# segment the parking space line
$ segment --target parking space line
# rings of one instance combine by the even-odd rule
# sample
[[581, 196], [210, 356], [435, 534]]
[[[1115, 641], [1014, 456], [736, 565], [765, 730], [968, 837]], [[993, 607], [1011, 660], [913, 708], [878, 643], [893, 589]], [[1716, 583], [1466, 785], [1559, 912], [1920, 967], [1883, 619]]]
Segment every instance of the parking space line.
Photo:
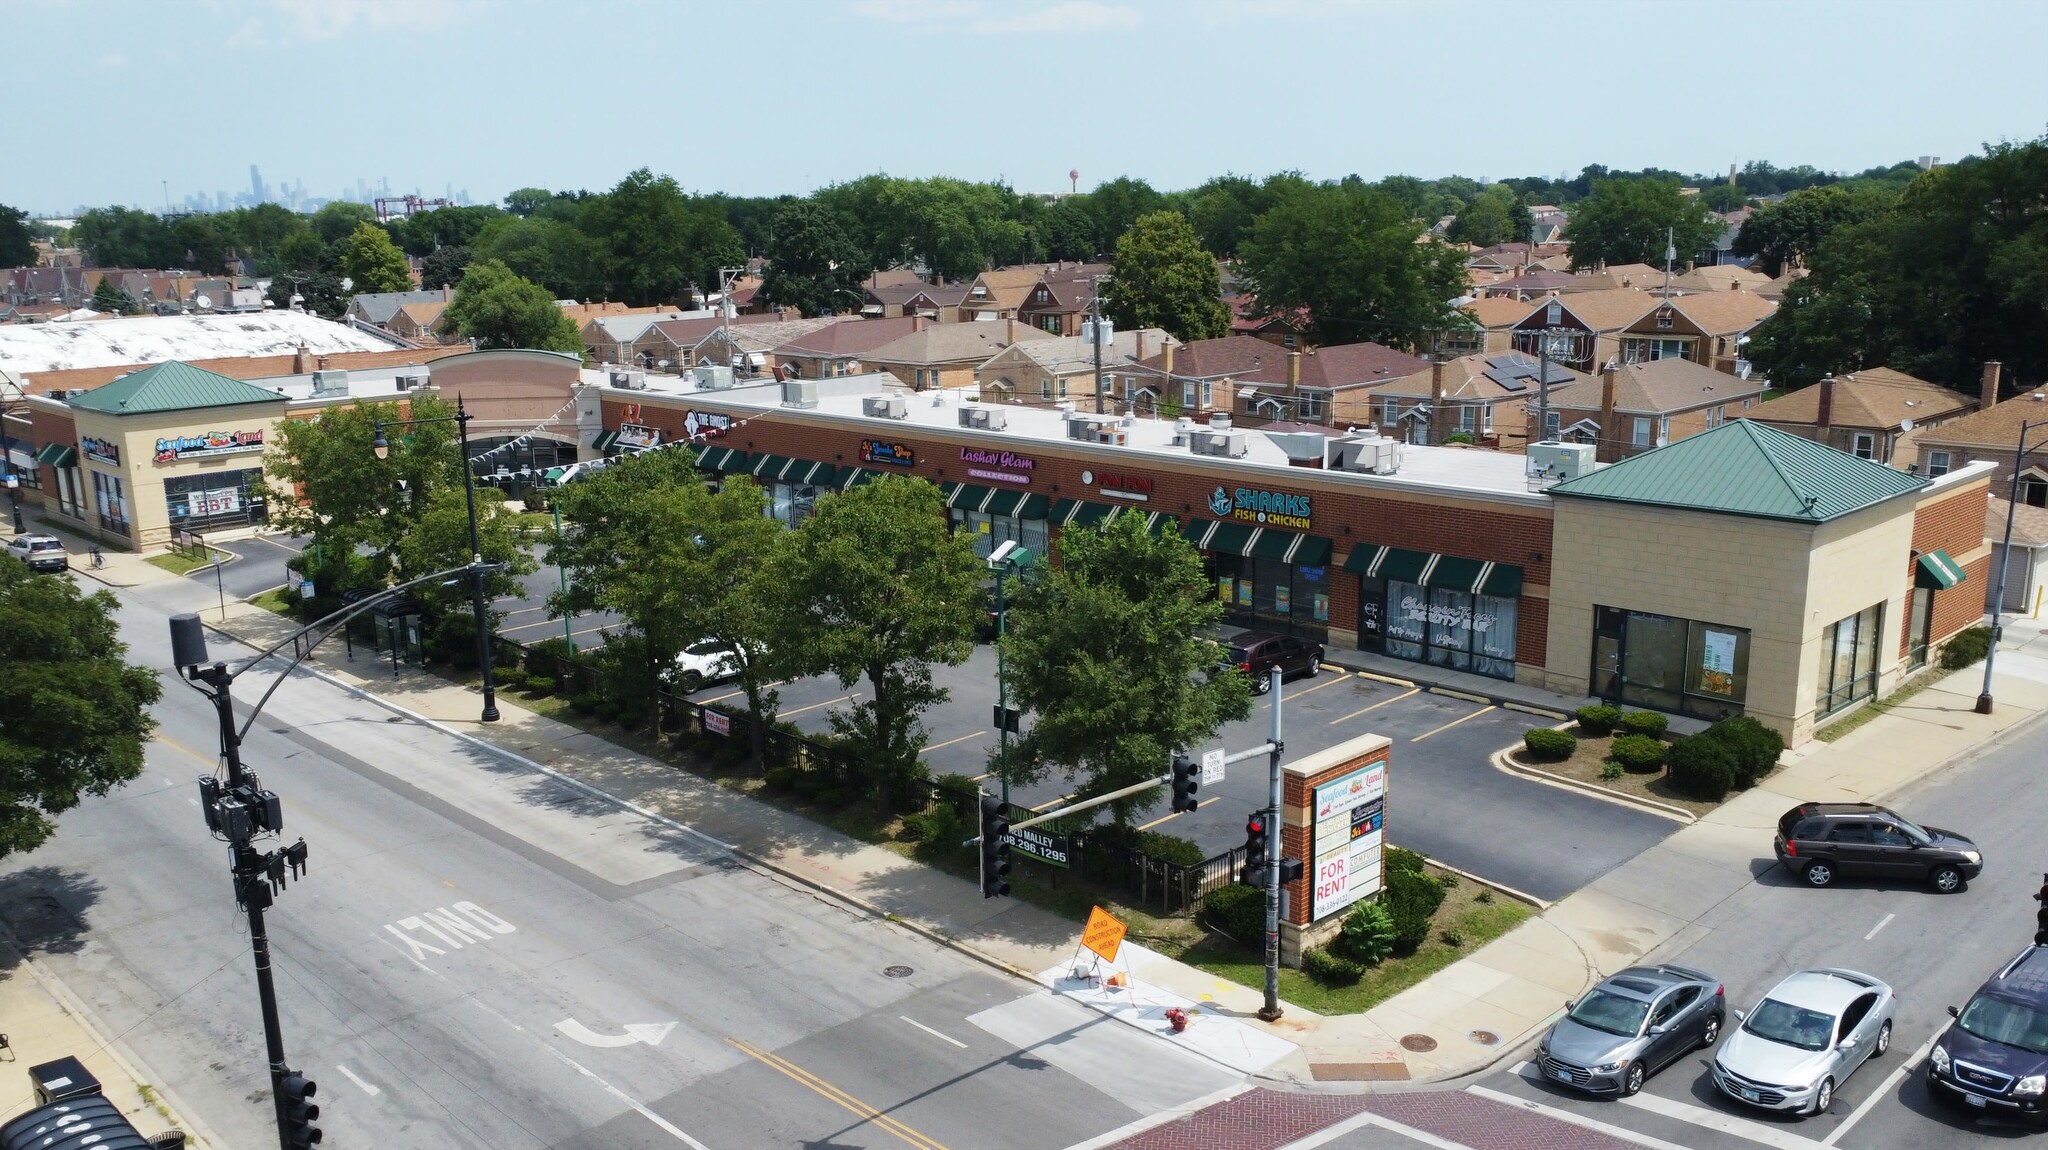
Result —
[[734, 690], [722, 695], [707, 699], [695, 700], [700, 705], [707, 705], [723, 701], [742, 696], [745, 692], [742, 690]]
[[1369, 712], [1378, 708], [1411, 696], [1419, 692], [1421, 688], [1411, 688], [1404, 693], [1381, 701], [1329, 721], [1329, 725], [1335, 725]]
[[277, 542], [273, 539], [264, 535], [257, 535], [252, 537], [294, 555], [300, 554], [301, 550]]
[[1638, 1094], [1617, 1099], [1624, 1104], [1660, 1116], [1686, 1122], [1692, 1125], [1786, 1150], [1809, 1150], [1821, 1144], [1815, 1140], [1749, 1119], [1650, 1094]]
[[[1141, 831], [1150, 829], [1188, 812], [1175, 812], [1141, 825], [1137, 829]], [[1221, 800], [1222, 796], [1218, 795], [1198, 802], [1198, 808]]]
[[904, 1015], [899, 1015], [900, 1019], [914, 1027], [961, 1049], [967, 1049], [968, 1045], [941, 1032]]
[[1321, 690], [1327, 687], [1337, 685], [1350, 678], [1349, 674], [1340, 674], [1315, 686], [1302, 689], [1290, 694], [1283, 695], [1283, 701], [1290, 701], [1301, 696]]
[[1864, 941], [1870, 941], [1896, 917], [1895, 913], [1888, 913], [1873, 927], [1871, 931], [1864, 936]]
[[1465, 1088], [1466, 1093], [1512, 1107], [1539, 1114], [1555, 1120], [1608, 1135], [1658, 1150], [1691, 1150], [1685, 1147], [1625, 1128], [1585, 1117], [1575, 1112], [1474, 1084]]
[[778, 711], [778, 717], [784, 717], [801, 713], [822, 707], [828, 707], [856, 700], [858, 696], [850, 694], [843, 697], [830, 699], [817, 703], [789, 710]]
[[1921, 1064], [1940, 1035], [1938, 1030], [1905, 1059], [1883, 1080], [1875, 1091], [1854, 1109], [1848, 1117], [1825, 1138], [1821, 1140], [1822, 1145], [1829, 1146], [1835, 1145], [1844, 1135], [1880, 1101], [1889, 1096], [1900, 1080]]
[[1044, 811], [1070, 801], [1077, 796], [1073, 794], [1067, 794], [1028, 809], [1036, 813]]
[[954, 745], [987, 734], [986, 729], [973, 732], [945, 742], [924, 747], [918, 754], [922, 755], [931, 751]]
[[1488, 706], [1423, 734], [1411, 738], [1410, 742], [1417, 742], [1499, 708], [1490, 704]]

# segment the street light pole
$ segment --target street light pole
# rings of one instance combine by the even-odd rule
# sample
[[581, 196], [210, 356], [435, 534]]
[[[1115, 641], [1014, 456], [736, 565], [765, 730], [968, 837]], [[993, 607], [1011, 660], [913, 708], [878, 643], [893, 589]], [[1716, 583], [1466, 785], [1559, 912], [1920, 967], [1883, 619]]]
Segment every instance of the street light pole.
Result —
[[996, 638], [998, 699], [997, 704], [997, 724], [999, 732], [999, 776], [1002, 802], [1008, 804], [1010, 783], [1009, 739], [1011, 719], [1007, 693], [1006, 666], [1002, 643], [1007, 621], [1006, 579], [1011, 574], [1020, 573], [1030, 566], [1033, 558], [1030, 551], [1012, 541], [1006, 541], [993, 550], [987, 564], [995, 573], [997, 585], [997, 615]]
[[2034, 421], [2023, 421], [2019, 432], [2009, 495], [2007, 518], [2000, 557], [1999, 574], [1991, 608], [1990, 640], [1985, 658], [1985, 669], [1982, 687], [1974, 708], [1976, 713], [1989, 715], [1993, 712], [1992, 684], [1996, 653], [2002, 630], [2001, 619], [2010, 559], [2010, 550], [2014, 527], [2020, 475], [2028, 450], [2026, 444], [2027, 436], [2032, 429], [2048, 427], [2048, 419]]

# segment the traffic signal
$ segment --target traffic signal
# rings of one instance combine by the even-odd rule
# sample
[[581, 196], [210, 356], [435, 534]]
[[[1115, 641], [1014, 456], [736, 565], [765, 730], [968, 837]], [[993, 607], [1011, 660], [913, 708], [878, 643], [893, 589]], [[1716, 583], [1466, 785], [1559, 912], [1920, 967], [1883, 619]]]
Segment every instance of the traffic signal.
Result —
[[1266, 868], [1268, 853], [1268, 827], [1263, 811], [1250, 816], [1246, 824], [1246, 861], [1240, 872], [1240, 881], [1248, 885], [1262, 885], [1258, 878]]
[[1302, 859], [1291, 857], [1283, 857], [1280, 862], [1279, 883], [1284, 887], [1302, 878], [1304, 873], [1304, 864]]
[[1176, 752], [1173, 757], [1171, 769], [1172, 781], [1172, 791], [1171, 810], [1175, 813], [1194, 812], [1198, 806], [1195, 796], [1199, 788], [1199, 777], [1197, 765], [1188, 755]]
[[315, 1124], [321, 1110], [312, 1100], [318, 1090], [314, 1081], [296, 1072], [287, 1072], [280, 1081], [279, 1087], [282, 1100], [287, 1145], [299, 1150], [318, 1144], [323, 1140], [323, 1133]]
[[2042, 904], [2037, 911], [2037, 931], [2034, 937], [2035, 946], [2048, 946], [2048, 874], [2044, 874], [2044, 882], [2041, 889], [2032, 897]]
[[1011, 893], [1007, 877], [1011, 869], [1010, 857], [1011, 848], [1007, 838], [1011, 823], [1009, 806], [998, 798], [984, 795], [980, 801], [980, 870], [983, 898], [1006, 896]]

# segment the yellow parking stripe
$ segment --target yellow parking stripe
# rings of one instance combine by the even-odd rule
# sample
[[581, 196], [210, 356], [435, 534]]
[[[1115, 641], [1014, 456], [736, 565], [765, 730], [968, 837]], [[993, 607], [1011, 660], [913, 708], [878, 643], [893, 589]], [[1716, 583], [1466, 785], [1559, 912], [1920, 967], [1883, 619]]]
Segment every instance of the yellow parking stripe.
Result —
[[1329, 721], [1329, 725], [1335, 725], [1364, 714], [1381, 707], [1408, 697], [1419, 692], [1421, 688], [1412, 688], [1403, 694], [1392, 697]]
[[987, 730], [978, 730], [970, 734], [961, 736], [943, 743], [926, 746], [919, 753], [924, 754], [934, 750], [954, 745], [987, 734]]
[[1484, 714], [1497, 709], [1495, 705], [1489, 705], [1481, 709], [1423, 734], [1416, 736], [1409, 741], [1413, 742], [1420, 741]]
[[942, 1144], [890, 1117], [883, 1112], [780, 1057], [760, 1050], [738, 1039], [727, 1038], [728, 1043], [750, 1056], [805, 1086], [821, 1096], [883, 1129], [918, 1150], [947, 1150]]
[[1283, 695], [1283, 700], [1290, 701], [1301, 696], [1341, 683], [1350, 678], [1349, 674], [1339, 674], [1315, 686], [1302, 689], [1290, 694]]

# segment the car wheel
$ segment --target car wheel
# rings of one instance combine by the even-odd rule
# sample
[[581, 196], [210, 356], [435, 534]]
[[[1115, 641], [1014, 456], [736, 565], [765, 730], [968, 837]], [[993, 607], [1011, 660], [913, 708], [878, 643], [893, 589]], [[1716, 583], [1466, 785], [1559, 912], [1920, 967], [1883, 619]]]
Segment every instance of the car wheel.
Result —
[[685, 694], [696, 692], [704, 686], [704, 677], [700, 672], [693, 670], [688, 670], [681, 675], [680, 682]]
[[1319, 675], [1321, 668], [1321, 655], [1317, 652], [1308, 662], [1304, 672], [1304, 677], [1314, 678]]
[[1700, 1043], [1703, 1048], [1712, 1047], [1718, 1039], [1722, 1025], [1722, 1017], [1717, 1014], [1709, 1017], [1704, 1026]]
[[1937, 892], [1946, 894], [1958, 891], [1963, 885], [1963, 879], [1959, 869], [1951, 865], [1940, 865], [1932, 869], [1929, 874], [1929, 881]]
[[1252, 693], [1256, 695], [1263, 695], [1269, 692], [1271, 688], [1270, 674], [1260, 674], [1253, 677], [1252, 688]]
[[1817, 860], [1808, 864], [1803, 874], [1808, 885], [1817, 888], [1823, 888], [1831, 885], [1835, 878], [1835, 870], [1831, 863], [1821, 860]]
[[1638, 1094], [1644, 1085], [1645, 1075], [1645, 1068], [1643, 1062], [1638, 1061], [1629, 1068], [1621, 1085], [1621, 1093], [1625, 1098]]
[[1893, 1025], [1892, 1021], [1887, 1020], [1882, 1025], [1876, 1037], [1873, 1049], [1873, 1057], [1881, 1057], [1888, 1052], [1891, 1042]]
[[1833, 1099], [1834, 1081], [1832, 1077], [1823, 1078], [1816, 1093], [1814, 1105], [1811, 1113], [1816, 1116], [1826, 1113], [1830, 1107]]

